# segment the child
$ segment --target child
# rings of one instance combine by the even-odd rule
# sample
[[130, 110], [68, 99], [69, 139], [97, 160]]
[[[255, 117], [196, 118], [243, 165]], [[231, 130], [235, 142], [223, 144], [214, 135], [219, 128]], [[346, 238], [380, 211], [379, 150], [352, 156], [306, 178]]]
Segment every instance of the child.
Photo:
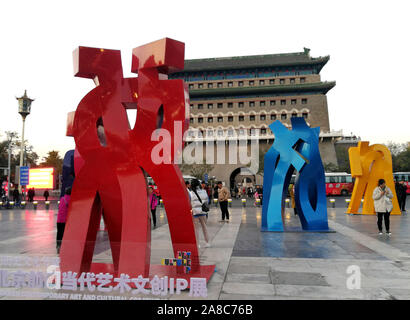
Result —
[[63, 237], [66, 222], [67, 218], [68, 208], [70, 200], [71, 192], [71, 187], [69, 187], [65, 189], [65, 194], [60, 200], [57, 219], [57, 254], [61, 253], [60, 252], [61, 244]]
[[257, 203], [257, 199], [259, 199], [259, 194], [257, 189], [256, 192], [254, 193], [254, 197], [255, 201], [254, 204], [256, 207]]

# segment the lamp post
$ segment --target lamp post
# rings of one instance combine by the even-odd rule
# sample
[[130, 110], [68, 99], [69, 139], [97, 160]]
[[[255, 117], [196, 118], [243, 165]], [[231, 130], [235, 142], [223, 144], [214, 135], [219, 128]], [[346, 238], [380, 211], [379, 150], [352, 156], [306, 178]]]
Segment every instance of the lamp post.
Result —
[[[20, 156], [20, 169], [23, 165], [24, 149], [24, 141], [25, 121], [26, 117], [30, 114], [31, 108], [31, 104], [34, 99], [29, 98], [27, 95], [26, 89], [22, 97], [16, 98], [18, 101], [18, 111], [19, 113], [22, 117], [23, 122], [22, 131], [21, 143]], [[21, 194], [22, 190], [20, 183], [19, 184], [19, 191]]]
[[14, 146], [14, 142], [13, 141], [16, 136], [17, 135], [13, 132], [6, 132], [7, 136], [8, 146], [8, 177], [7, 181], [8, 185], [7, 184], [8, 191], [7, 196], [10, 197], [11, 193], [10, 191], [11, 187], [11, 159], [12, 147]]

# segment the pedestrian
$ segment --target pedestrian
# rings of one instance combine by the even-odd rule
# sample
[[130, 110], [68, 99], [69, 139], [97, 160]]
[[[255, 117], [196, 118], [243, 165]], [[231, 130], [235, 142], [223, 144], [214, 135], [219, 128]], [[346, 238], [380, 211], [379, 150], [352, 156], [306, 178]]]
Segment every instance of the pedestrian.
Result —
[[154, 192], [154, 190], [151, 186], [150, 188], [149, 186], [148, 191], [149, 204], [150, 208], [153, 222], [154, 229], [156, 226], [156, 208], [158, 204], [158, 199]]
[[218, 199], [218, 191], [219, 189], [217, 183], [214, 187], [213, 192], [214, 190], [213, 194], [213, 198], [215, 199]]
[[387, 187], [384, 179], [380, 179], [378, 182], [378, 186], [374, 189], [373, 193], [374, 207], [378, 218], [377, 223], [379, 231], [379, 235], [383, 235], [382, 228], [383, 217], [384, 218], [385, 226], [387, 235], [391, 236], [390, 227], [390, 223], [389, 219], [390, 217], [390, 213], [393, 208], [392, 200], [393, 196], [392, 191]]
[[291, 208], [295, 209], [294, 210], [294, 215], [298, 215], [295, 203], [295, 194], [294, 185], [291, 183], [290, 182], [288, 189], [289, 195], [291, 199]]
[[234, 187], [235, 199], [237, 199], [239, 195], [239, 190], [237, 186]]
[[58, 253], [59, 255], [61, 246], [67, 218], [68, 208], [70, 200], [71, 194], [71, 187], [67, 187], [65, 190], [65, 194], [64, 196], [60, 198], [60, 202], [58, 210], [57, 221], [57, 232], [56, 241], [57, 255]]
[[[207, 229], [206, 224], [206, 215], [209, 210], [208, 201], [208, 196], [205, 190], [201, 188], [200, 181], [194, 178], [191, 182], [191, 189], [190, 193], [192, 212], [194, 221], [195, 231], [197, 242], [199, 238], [198, 235], [198, 229], [202, 228], [203, 233], [205, 241], [205, 247], [210, 247], [209, 238]], [[199, 242], [197, 247], [200, 247]]]
[[259, 199], [259, 194], [257, 188], [254, 195], [255, 202], [254, 200], [254, 204], [256, 207], [257, 203], [257, 199]]
[[406, 207], [407, 188], [407, 186], [404, 181], [405, 180], [401, 180], [399, 183], [401, 187], [401, 194], [400, 198], [398, 197], [399, 202], [401, 211], [404, 212], [406, 212], [405, 205]]
[[15, 204], [19, 204], [20, 199], [20, 195], [19, 191], [17, 187], [15, 187], [12, 194], [13, 196], [13, 200]]
[[101, 116], [97, 121], [96, 123], [97, 129], [97, 135], [100, 142], [101, 146], [106, 147], [107, 145], [105, 131], [103, 121]]
[[249, 187], [248, 190], [248, 198], [252, 198], [253, 192], [253, 191], [252, 187]]
[[46, 189], [43, 194], [43, 195], [45, 199], [45, 201], [48, 201], [49, 193], [50, 192]]
[[230, 194], [228, 189], [224, 186], [223, 186], [221, 181], [218, 181], [217, 185], [218, 187], [218, 200], [220, 205], [222, 216], [222, 220], [221, 218], [220, 222], [225, 222], [225, 218], [226, 218], [226, 222], [229, 222], [228, 200], [230, 198]]
[[203, 190], [205, 190], [208, 196], [208, 204], [212, 203], [211, 202], [211, 189], [209, 185], [204, 182], [202, 182], [201, 185]]

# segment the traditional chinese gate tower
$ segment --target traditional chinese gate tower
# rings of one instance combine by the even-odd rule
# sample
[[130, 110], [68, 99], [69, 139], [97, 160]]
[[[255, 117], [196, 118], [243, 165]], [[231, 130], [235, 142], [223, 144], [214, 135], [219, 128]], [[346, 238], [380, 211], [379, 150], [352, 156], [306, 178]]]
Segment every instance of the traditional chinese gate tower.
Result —
[[[109, 272], [117, 275], [123, 273], [133, 276], [165, 275], [183, 277], [200, 276], [209, 279], [215, 266], [200, 266], [194, 229], [188, 196], [182, 175], [177, 165], [172, 162], [182, 149], [182, 137], [174, 137], [174, 126], [182, 127], [184, 133], [188, 129], [189, 107], [188, 91], [182, 80], [168, 80], [167, 75], [170, 70], [182, 69], [184, 62], [184, 43], [166, 38], [137, 48], [133, 50], [132, 72], [138, 73], [138, 78], [123, 78], [120, 51], [85, 47], [79, 47], [74, 53], [75, 76], [93, 79], [97, 86], [82, 99], [75, 113], [69, 114], [67, 135], [74, 136], [77, 151], [84, 162], [80, 168], [76, 165], [76, 178], [73, 185], [65, 232], [61, 249], [61, 271], [86, 272]], [[178, 251], [190, 251], [192, 258], [191, 274], [183, 274], [183, 267], [161, 266], [150, 266], [150, 241], [151, 225], [147, 197], [147, 186], [143, 170], [151, 175], [160, 189], [167, 215], [175, 258]], [[113, 265], [91, 263], [101, 214], [105, 219], [111, 246]], [[171, 135], [172, 151], [165, 163], [154, 164], [150, 152], [158, 142], [152, 137], [157, 137], [160, 129], [166, 129]], [[134, 128], [130, 129], [125, 108], [137, 109], [137, 117]], [[98, 137], [103, 127], [104, 142]]]

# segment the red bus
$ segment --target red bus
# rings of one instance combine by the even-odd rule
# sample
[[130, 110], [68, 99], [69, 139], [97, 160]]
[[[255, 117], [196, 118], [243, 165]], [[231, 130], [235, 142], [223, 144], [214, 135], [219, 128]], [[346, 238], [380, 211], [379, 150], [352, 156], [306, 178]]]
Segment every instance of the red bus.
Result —
[[326, 195], [338, 195], [347, 196], [352, 193], [354, 184], [354, 182], [350, 174], [343, 172], [335, 172], [333, 173], [325, 173], [326, 191]]
[[394, 174], [393, 172], [394, 180], [401, 182], [399, 181], [404, 181], [404, 182], [407, 187], [407, 194], [410, 194], [410, 172], [395, 172]]

